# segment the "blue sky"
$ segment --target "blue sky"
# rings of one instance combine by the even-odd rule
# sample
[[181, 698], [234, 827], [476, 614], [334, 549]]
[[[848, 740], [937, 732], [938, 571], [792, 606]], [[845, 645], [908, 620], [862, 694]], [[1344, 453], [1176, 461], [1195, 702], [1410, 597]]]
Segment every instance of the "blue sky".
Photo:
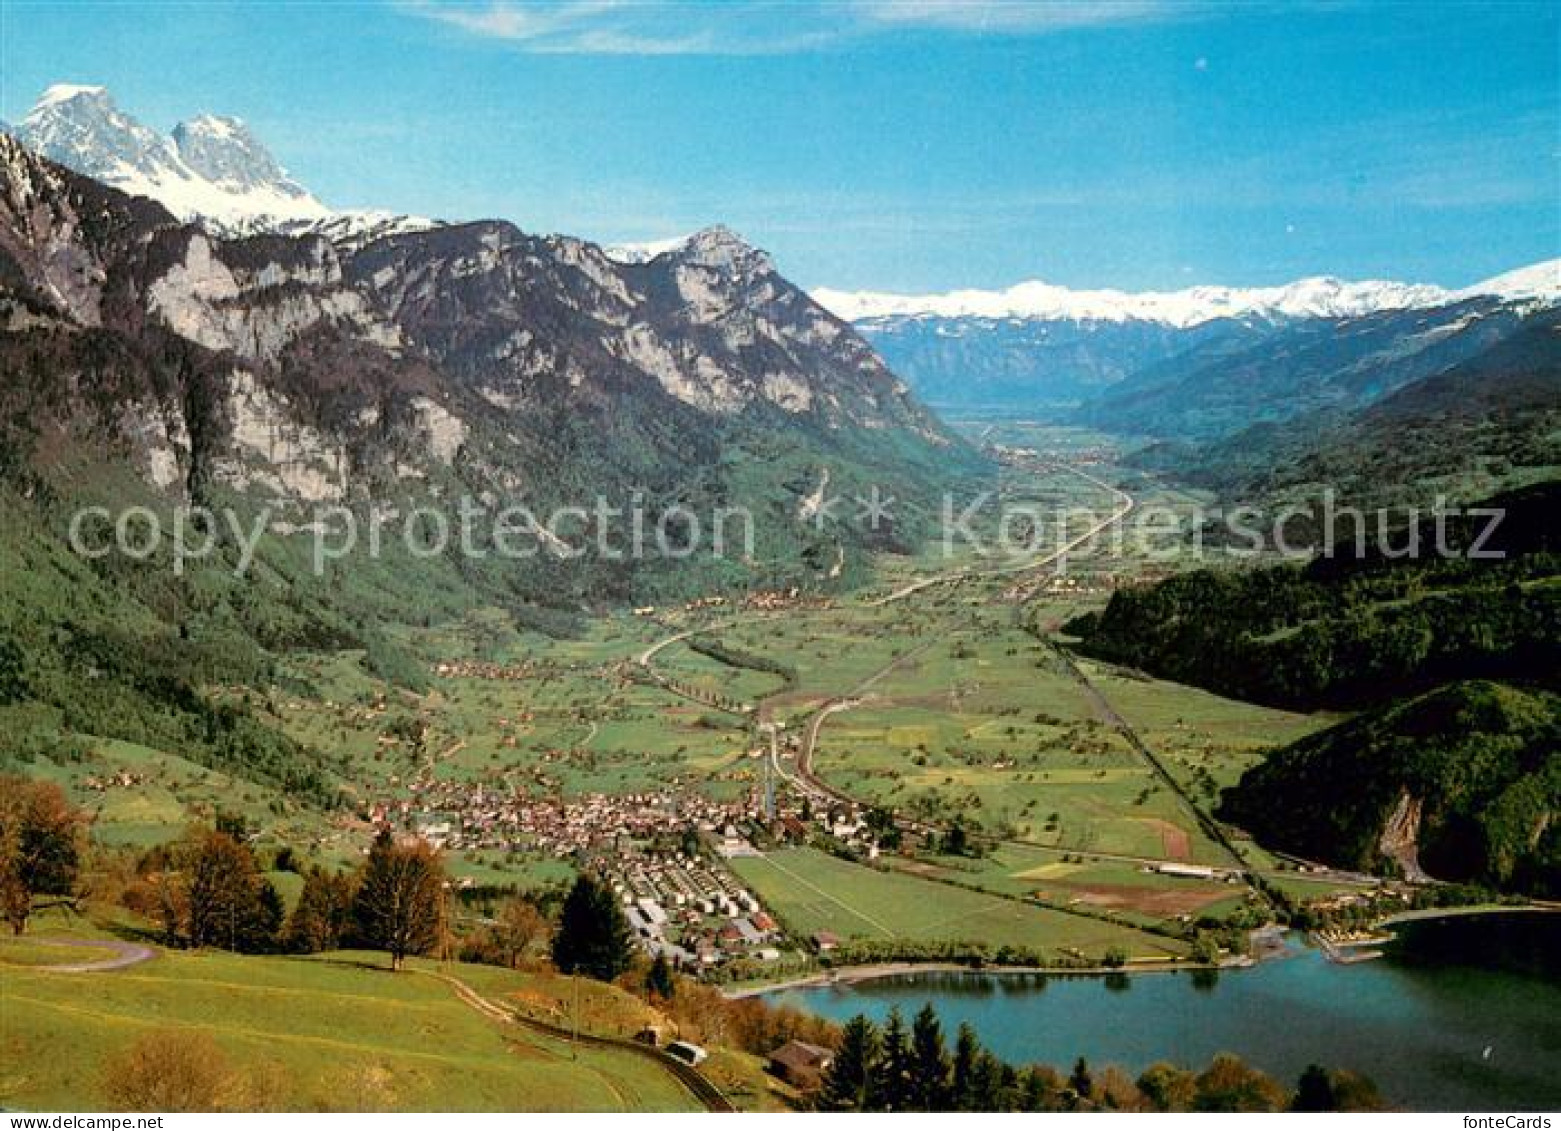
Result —
[[959, 3], [954, 0], [839, 0], [829, 4], [503, 3], [40, 4], [0, 0], [0, 117], [15, 121], [52, 81], [107, 84], [123, 109], [161, 130], [202, 110], [243, 116], [298, 178], [330, 204], [378, 206], [454, 218], [505, 217], [532, 231], [565, 231], [607, 241], [660, 238], [723, 221], [774, 253], [784, 271], [805, 285], [913, 291], [1005, 286], [1032, 276], [1067, 285], [1170, 289], [1195, 283], [1270, 284], [1309, 274], [1404, 278], [1456, 286], [1561, 252], [1561, 7], [1553, 3], [1336, 3], [1311, 6], [1124, 0], [1114, 3]]

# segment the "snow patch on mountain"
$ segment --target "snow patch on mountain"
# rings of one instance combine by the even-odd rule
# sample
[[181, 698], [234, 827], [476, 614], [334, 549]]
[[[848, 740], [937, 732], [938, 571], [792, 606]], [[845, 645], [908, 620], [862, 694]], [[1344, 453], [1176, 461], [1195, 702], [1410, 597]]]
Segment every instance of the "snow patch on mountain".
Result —
[[1561, 258], [1555, 258], [1513, 270], [1485, 280], [1459, 292], [1458, 298], [1493, 296], [1511, 301], [1534, 300], [1549, 303], [1561, 301]]
[[66, 102], [82, 96], [91, 97], [107, 96], [107, 92], [105, 87], [77, 84], [59, 83], [52, 85], [43, 92], [35, 106], [34, 110]]
[[634, 242], [602, 246], [603, 254], [609, 259], [622, 265], [636, 265], [646, 263], [662, 255], [680, 251], [694, 238], [692, 234], [654, 241]]

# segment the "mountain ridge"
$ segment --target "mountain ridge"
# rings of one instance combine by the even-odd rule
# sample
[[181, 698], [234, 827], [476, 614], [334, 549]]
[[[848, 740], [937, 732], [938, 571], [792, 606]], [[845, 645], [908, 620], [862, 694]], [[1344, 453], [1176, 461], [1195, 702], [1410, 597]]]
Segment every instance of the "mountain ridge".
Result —
[[845, 320], [855, 322], [899, 318], [918, 318], [1104, 322], [1148, 321], [1185, 329], [1220, 319], [1349, 318], [1382, 311], [1442, 306], [1473, 297], [1561, 301], [1561, 262], [1560, 258], [1527, 265], [1455, 291], [1434, 285], [1382, 280], [1345, 281], [1331, 276], [1305, 277], [1283, 285], [1264, 287], [1196, 286], [1176, 291], [1127, 292], [1114, 289], [1075, 289], [1031, 279], [999, 291], [972, 289], [921, 295], [814, 288], [813, 297]]
[[[934, 479], [937, 463], [971, 464], [974, 454], [944, 430], [858, 336], [779, 275], [768, 255], [724, 229], [709, 229], [676, 253], [636, 267], [615, 264], [588, 240], [526, 234], [508, 222], [485, 221], [391, 234], [353, 248], [313, 235], [265, 234], [228, 240], [39, 157], [8, 135], [0, 143], [0, 343], [39, 378], [9, 390], [16, 421], [27, 421], [47, 399], [70, 419], [84, 402], [102, 402], [106, 426], [158, 490], [195, 494], [200, 483], [312, 504], [448, 489], [501, 498], [521, 492], [540, 507], [643, 486], [652, 504], [743, 501], [775, 519], [771, 560], [790, 561], [816, 534], [797, 529], [787, 486], [832, 463], [841, 486]], [[782, 441], [788, 456], [765, 471], [736, 457]], [[186, 355], [173, 376], [134, 355]], [[102, 346], [130, 354], [107, 370], [90, 358]], [[729, 560], [722, 567], [733, 581], [745, 568]], [[35, 438], [19, 436], [18, 451], [39, 446]]]

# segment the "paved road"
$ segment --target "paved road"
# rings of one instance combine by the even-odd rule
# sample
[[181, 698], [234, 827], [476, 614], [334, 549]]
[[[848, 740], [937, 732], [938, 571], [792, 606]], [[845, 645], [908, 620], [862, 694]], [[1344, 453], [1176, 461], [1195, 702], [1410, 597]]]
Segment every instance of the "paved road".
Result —
[[89, 973], [119, 970], [143, 963], [157, 957], [157, 950], [148, 946], [115, 940], [76, 940], [28, 938], [30, 944], [50, 947], [113, 951], [116, 957], [101, 960], [30, 967], [30, 969], [52, 973]]
[[702, 626], [684, 630], [660, 639], [641, 652], [637, 658], [638, 665], [647, 669], [652, 668], [652, 662], [657, 654], [668, 647], [703, 631], [708, 631], [720, 626]]
[[748, 717], [754, 713], [754, 708], [742, 704], [732, 705], [721, 703], [714, 697], [684, 690], [676, 686], [656, 669], [653, 662], [656, 656], [666, 648], [695, 636], [716, 632], [741, 622], [736, 617], [689, 628], [660, 639], [643, 650], [636, 658], [636, 662], [646, 675], [665, 691], [690, 702], [741, 717]]

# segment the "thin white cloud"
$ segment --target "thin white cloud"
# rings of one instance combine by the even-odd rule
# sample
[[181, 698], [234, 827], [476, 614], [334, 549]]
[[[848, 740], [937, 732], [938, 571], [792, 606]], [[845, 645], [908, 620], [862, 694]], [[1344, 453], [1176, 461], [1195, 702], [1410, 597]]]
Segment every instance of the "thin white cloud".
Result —
[[843, 42], [919, 29], [1015, 36], [1186, 16], [1200, 0], [749, 0], [745, 2], [695, 3], [688, 0], [401, 0], [401, 8], [476, 36], [511, 44], [517, 49], [540, 54], [653, 55], [743, 55], [784, 54], [823, 48]]
[[520, 50], [538, 54], [629, 55], [751, 55], [789, 53], [823, 46], [839, 38], [844, 24], [839, 6], [787, 3], [699, 4], [678, 0], [490, 0], [480, 3], [403, 0], [401, 8], [482, 38], [508, 43]]
[[881, 24], [1017, 34], [1036, 33], [1102, 25], [1164, 19], [1186, 11], [1190, 5], [1159, 0], [857, 0], [856, 9], [865, 19]]

